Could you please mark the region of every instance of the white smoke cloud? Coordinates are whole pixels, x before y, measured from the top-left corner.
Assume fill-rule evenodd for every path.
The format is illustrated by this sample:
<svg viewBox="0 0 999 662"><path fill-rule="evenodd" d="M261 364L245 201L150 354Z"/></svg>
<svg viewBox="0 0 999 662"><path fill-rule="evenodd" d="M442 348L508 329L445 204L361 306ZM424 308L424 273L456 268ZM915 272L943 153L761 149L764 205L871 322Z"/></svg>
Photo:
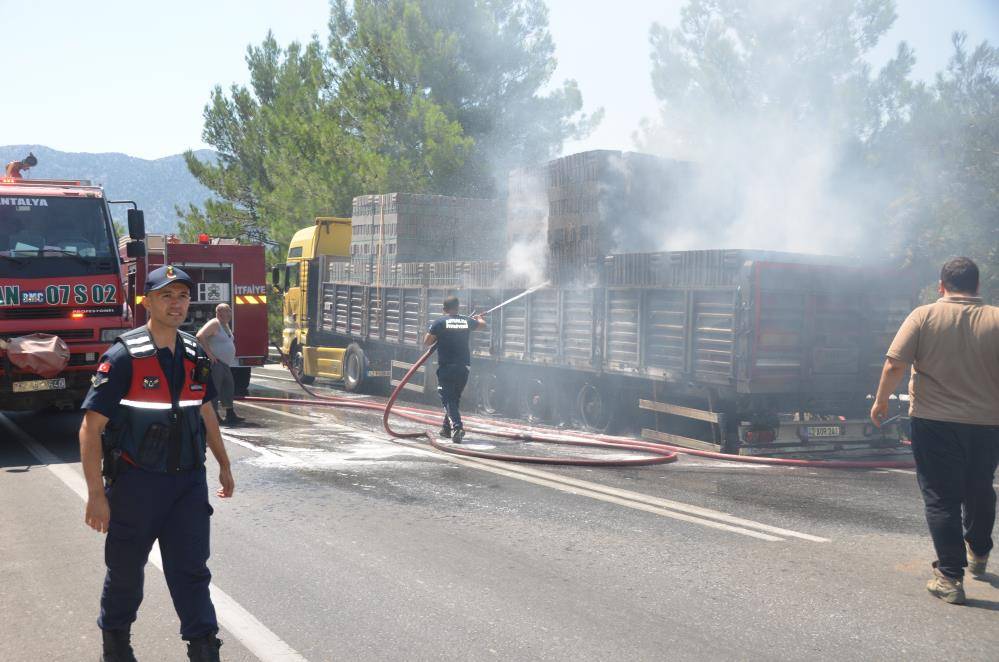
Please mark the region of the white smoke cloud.
<svg viewBox="0 0 999 662"><path fill-rule="evenodd" d="M867 173L861 177L859 130L864 81L860 78L843 82L844 70L828 73L821 58L800 63L788 57L816 27L810 24L836 12L828 7L825 15L803 0L783 0L779 2L750 2L746 11L752 11L753 34L779 34L786 43L753 45L757 53L747 57L738 39L729 34L735 55L749 59L741 64L748 76L746 84L760 87L752 102L715 107L708 94L675 95L664 107L658 122L646 122L635 143L645 152L692 163L691 178L678 188L677 200L661 223L659 250L743 248L857 256L873 246L868 239L884 207L872 204L872 193L878 186ZM690 63L686 59L674 56L667 64L675 71Z"/></svg>
<svg viewBox="0 0 999 662"><path fill-rule="evenodd" d="M512 283L523 281L524 286L531 287L544 281L546 272L548 249L547 239L549 206L543 168L538 167L515 170L510 173L507 203L507 230L506 279Z"/></svg>

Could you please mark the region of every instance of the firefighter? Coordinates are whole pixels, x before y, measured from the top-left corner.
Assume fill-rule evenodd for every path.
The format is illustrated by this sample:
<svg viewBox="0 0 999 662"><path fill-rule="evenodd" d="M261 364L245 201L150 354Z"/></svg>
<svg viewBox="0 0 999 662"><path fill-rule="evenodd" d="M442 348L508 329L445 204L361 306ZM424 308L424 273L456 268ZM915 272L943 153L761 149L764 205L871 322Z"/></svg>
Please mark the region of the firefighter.
<svg viewBox="0 0 999 662"><path fill-rule="evenodd" d="M887 415L889 398L911 367L909 413L911 417L911 442L918 482L924 501L925 515L937 556L927 588L934 597L954 605L966 602L963 579L966 566L975 577L984 576L993 542L991 536L995 519L996 495L993 485L999 454L999 308L986 305L978 295L979 271L973 260L963 257L950 260L942 267L939 285L940 300L914 309L902 324L888 351L870 418L879 427Z"/></svg>
<svg viewBox="0 0 999 662"><path fill-rule="evenodd" d="M187 315L193 281L184 271L168 265L148 273L143 302L149 323L120 336L102 358L82 407L86 411L80 431L81 459L88 488L85 524L107 535L105 546L106 571L98 623L103 635L103 661L134 660L129 631L142 599L144 568L153 542L158 539L166 578L190 660L219 660L218 624L209 592L211 576L208 566L211 505L208 498L205 462L206 444L220 466L218 497L229 498L234 491L234 481L211 401L215 394L210 375L210 362L194 337L178 331Z"/></svg>
<svg viewBox="0 0 999 662"><path fill-rule="evenodd" d="M33 154L29 152L28 156L19 161L12 161L7 164L5 168L5 176L9 178L18 179L22 179L22 172L31 168L37 165L37 159Z"/></svg>
<svg viewBox="0 0 999 662"><path fill-rule="evenodd" d="M444 316L437 319L430 326L424 340L426 347L436 344L438 359L437 377L438 385L437 389L444 409L444 418L440 436L451 439L455 443L461 443L464 436L464 432L459 409L460 397L469 377L470 356L469 341L471 331L487 329L485 321L481 315L470 317L459 315L459 299L455 296L448 296L443 303Z"/></svg>

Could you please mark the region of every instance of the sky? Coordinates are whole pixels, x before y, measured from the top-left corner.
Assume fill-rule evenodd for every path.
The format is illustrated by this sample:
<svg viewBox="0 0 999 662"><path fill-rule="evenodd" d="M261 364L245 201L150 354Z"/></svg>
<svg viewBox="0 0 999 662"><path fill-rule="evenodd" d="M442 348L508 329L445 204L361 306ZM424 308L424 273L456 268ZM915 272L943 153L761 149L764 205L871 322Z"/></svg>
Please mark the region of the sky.
<svg viewBox="0 0 999 662"><path fill-rule="evenodd" d="M214 85L246 84L248 76L244 58L247 45L260 43L270 28L280 44L307 40L316 32L325 40L328 5L326 0L175 0L169 3L148 3L131 0L102 0L92 3L61 0L0 0L0 43L5 44L4 84L0 88L0 144L41 144L68 152L120 152L150 160L201 147L202 111ZM604 108L605 120L587 139L566 144L564 154L591 149L630 149L641 118L657 115L650 80L648 29L653 22L675 27L683 0L549 0L551 29L559 62L554 81L572 78L579 82L586 110ZM999 0L897 0L898 21L871 56L875 65L887 60L903 38L916 49L916 77L928 80L945 65L950 53L950 35L955 29L967 31L971 45L986 39L999 45Z"/></svg>

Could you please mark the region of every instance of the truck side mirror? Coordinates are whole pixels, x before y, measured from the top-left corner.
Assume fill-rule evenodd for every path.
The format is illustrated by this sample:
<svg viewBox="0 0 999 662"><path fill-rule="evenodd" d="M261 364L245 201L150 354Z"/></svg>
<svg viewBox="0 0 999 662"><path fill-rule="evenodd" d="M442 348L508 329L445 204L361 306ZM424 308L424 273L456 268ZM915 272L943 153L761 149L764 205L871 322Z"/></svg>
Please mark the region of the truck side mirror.
<svg viewBox="0 0 999 662"><path fill-rule="evenodd" d="M145 253L145 245L143 241L139 240L129 241L126 245L126 255L130 258L135 258L144 257Z"/></svg>
<svg viewBox="0 0 999 662"><path fill-rule="evenodd" d="M128 230L130 238L134 240L143 240L146 235L144 220L144 211L137 209L127 209L127 218Z"/></svg>
<svg viewBox="0 0 999 662"><path fill-rule="evenodd" d="M271 270L271 279L272 285L276 288L280 290L280 282L282 267L282 265L274 265Z"/></svg>

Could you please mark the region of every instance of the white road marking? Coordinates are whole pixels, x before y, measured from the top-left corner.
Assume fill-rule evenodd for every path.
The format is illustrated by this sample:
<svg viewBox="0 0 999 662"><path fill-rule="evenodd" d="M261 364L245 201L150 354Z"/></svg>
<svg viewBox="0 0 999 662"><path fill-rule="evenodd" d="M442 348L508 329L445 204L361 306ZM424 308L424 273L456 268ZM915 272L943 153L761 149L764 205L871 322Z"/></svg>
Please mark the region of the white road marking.
<svg viewBox="0 0 999 662"><path fill-rule="evenodd" d="M427 449L412 442L390 441L380 434L370 433L371 438L387 443L398 443L453 463L544 486L562 491L584 496L676 519L769 541L780 541L784 539L776 536L794 537L812 542L829 542L829 539L744 519L724 512L610 487L596 483L574 479L524 466L476 458L462 457ZM298 416L303 420L314 422L312 418Z"/></svg>
<svg viewBox="0 0 999 662"><path fill-rule="evenodd" d="M209 586L212 598L220 624L261 660L265 662L307 662L305 658L292 648L213 582ZM18 427L4 415L0 413L0 426L5 428L43 465L86 502L88 497L86 482L81 472L74 469L71 464L63 462ZM149 561L162 571L163 564L157 542L150 553Z"/></svg>

